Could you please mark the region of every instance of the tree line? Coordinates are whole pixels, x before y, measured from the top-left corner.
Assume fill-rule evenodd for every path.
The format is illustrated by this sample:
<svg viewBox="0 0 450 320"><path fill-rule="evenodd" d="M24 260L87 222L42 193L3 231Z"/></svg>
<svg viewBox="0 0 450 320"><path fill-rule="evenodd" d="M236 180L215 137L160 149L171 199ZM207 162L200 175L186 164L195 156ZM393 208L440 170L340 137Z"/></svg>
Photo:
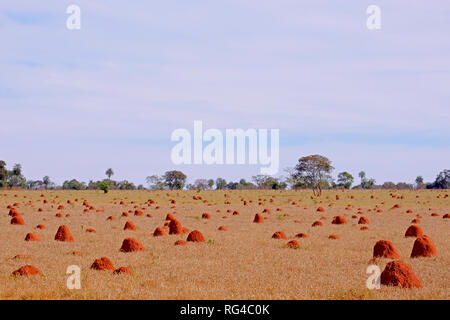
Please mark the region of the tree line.
<svg viewBox="0 0 450 320"><path fill-rule="evenodd" d="M168 171L161 175L153 175L146 177L147 188L141 184L137 186L128 180L117 181L113 180L114 171L111 167L105 172L106 178L98 181L91 180L87 183L73 179L64 181L62 185L58 185L51 181L48 175L39 180L27 180L22 173L22 168L21 164L15 164L11 170L7 169L5 161L0 160L0 188L20 188L33 190L50 189L77 190L102 190L106 193L110 190L172 190L176 189L201 190L216 190L281 189L312 189L315 195L320 195L324 189L444 189L450 188L450 169L443 170L437 176L434 182L424 182L422 176L418 176L413 183L402 182L396 183L390 181L377 185L375 179L367 177L364 171L359 172L358 176L360 180L360 184L354 185L354 177L349 173L345 171L338 173L335 180L331 175L334 168L328 158L321 155L311 155L299 158L295 167L285 169L286 177L276 177L265 175L257 175L252 177L251 182L241 178L238 182L232 181L227 181L223 178L210 179L200 178L191 183L187 183L187 176L183 172L175 170Z"/></svg>

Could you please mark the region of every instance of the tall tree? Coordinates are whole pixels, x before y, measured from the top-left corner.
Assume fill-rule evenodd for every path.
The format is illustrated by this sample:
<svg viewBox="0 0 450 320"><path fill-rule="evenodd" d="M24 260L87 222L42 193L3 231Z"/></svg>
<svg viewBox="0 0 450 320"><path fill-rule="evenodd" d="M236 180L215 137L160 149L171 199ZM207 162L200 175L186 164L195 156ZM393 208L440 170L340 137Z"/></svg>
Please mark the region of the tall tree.
<svg viewBox="0 0 450 320"><path fill-rule="evenodd" d="M49 177L49 176L44 176L42 180L43 186L44 184L45 189L49 189L48 188L51 183L51 181Z"/></svg>
<svg viewBox="0 0 450 320"><path fill-rule="evenodd" d="M330 174L334 168L331 164L331 161L327 158L323 156L319 155L308 155L310 156L303 157L299 159L294 172L294 178L300 180L304 181L307 187L312 188L314 195L321 196L323 187L329 185L331 178Z"/></svg>
<svg viewBox="0 0 450 320"><path fill-rule="evenodd" d="M147 181L145 182L149 185L149 189L154 190L162 190L164 189L166 185L163 177L161 177L157 175L150 175L152 176L147 176L145 180Z"/></svg>
<svg viewBox="0 0 450 320"><path fill-rule="evenodd" d="M216 185L216 189L222 190L220 189L225 189L225 188L227 185L227 183L225 179L221 178L217 178L215 182Z"/></svg>
<svg viewBox="0 0 450 320"><path fill-rule="evenodd" d="M187 177L183 172L175 170L171 170L173 171L167 171L163 176L163 178L166 184L171 190L176 189L183 189L184 186L186 181Z"/></svg>
<svg viewBox="0 0 450 320"><path fill-rule="evenodd" d="M354 179L354 177L349 173L345 171L338 174L337 185L338 186L343 187L347 189L349 189L353 183Z"/></svg>
<svg viewBox="0 0 450 320"><path fill-rule="evenodd" d="M417 189L421 189L423 187L424 181L423 177L421 176L417 176L415 180L416 188Z"/></svg>
<svg viewBox="0 0 450 320"><path fill-rule="evenodd" d="M448 169L446 169L439 173L435 180L435 182L427 186L427 188L444 189L449 189L450 187L450 170Z"/></svg>
<svg viewBox="0 0 450 320"><path fill-rule="evenodd" d="M364 171L360 171L358 174L359 178L360 176L361 182L361 187L366 179L366 173Z"/></svg>
<svg viewBox="0 0 450 320"><path fill-rule="evenodd" d="M12 171L7 172L7 183L9 187L14 188L12 187L26 188L26 180L24 176L22 174L22 166L19 164L15 164Z"/></svg>
<svg viewBox="0 0 450 320"><path fill-rule="evenodd" d="M108 177L108 179L111 179L111 176L114 175L114 172L112 168L109 168L105 173Z"/></svg>

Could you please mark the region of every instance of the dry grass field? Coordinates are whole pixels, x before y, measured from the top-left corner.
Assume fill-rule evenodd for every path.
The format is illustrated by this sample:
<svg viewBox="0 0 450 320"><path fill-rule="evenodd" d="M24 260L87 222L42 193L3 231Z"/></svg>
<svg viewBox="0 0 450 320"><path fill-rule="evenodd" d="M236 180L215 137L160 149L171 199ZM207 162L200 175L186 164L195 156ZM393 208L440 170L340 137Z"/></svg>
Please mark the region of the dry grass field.
<svg viewBox="0 0 450 320"><path fill-rule="evenodd" d="M444 214L450 213L450 199L446 190L396 191L325 191L320 198L311 198L312 191L110 191L107 195L100 191L0 191L0 299L450 299L450 219L443 219ZM411 289L383 286L378 290L366 289L366 268L373 263L383 269L389 259L372 260L373 248L376 242L382 239L392 241L404 262L411 266L423 285L422 289ZM406 230L417 215L421 216L419 225L433 240L437 248L438 256L429 258L409 258L415 238L404 237ZM170 212L189 230L198 230L205 236L206 242L175 246L175 240L186 240L188 234L153 237L153 230L164 225L166 215ZM112 271L100 271L89 269L94 260L101 257L108 257L116 267L130 266L134 275L113 275ZM68 265L78 265L81 269L81 289L69 290L66 286ZM144 246L146 251L124 253L119 251L123 240L129 237L137 238ZM42 271L42 276L11 276L12 272L24 265L34 265ZM60 225L67 225L75 240L71 242L54 241L54 237ZM15 204L26 225L12 225L7 206ZM333 216L343 215L349 223L340 225L332 224ZM361 226L357 223L360 216L369 218L368 230L360 230ZM25 241L25 235L31 231L40 238L40 242ZM272 239L272 233L283 230L288 240ZM137 230L122 230L128 220L135 222ZM300 243L298 248L289 248L285 245L294 238ZM261 213L265 223L252 223L256 213ZM84 212L83 200L87 200L95 209ZM312 227L312 222L321 220L324 226ZM307 233L308 238L295 238L299 232ZM143 216L134 216L135 209L143 210ZM201 217L206 211L212 216L209 220ZM328 239L332 233L340 237L336 240ZM46 229L35 229L38 224L44 224ZM130 212L129 217L122 217L123 211ZM95 233L86 232L87 227L95 229ZM319 206L324 208L325 212L316 212ZM227 231L218 230L219 226L226 226ZM148 199L152 199L157 203L149 205ZM202 200L194 200L192 196L200 196ZM390 209L397 203L401 208ZM56 209L62 204L65 209ZM271 213L262 213L267 208ZM177 204L169 203L173 198ZM236 209L240 214L232 215ZM107 220L110 215L116 219ZM55 217L60 212L63 217Z"/></svg>

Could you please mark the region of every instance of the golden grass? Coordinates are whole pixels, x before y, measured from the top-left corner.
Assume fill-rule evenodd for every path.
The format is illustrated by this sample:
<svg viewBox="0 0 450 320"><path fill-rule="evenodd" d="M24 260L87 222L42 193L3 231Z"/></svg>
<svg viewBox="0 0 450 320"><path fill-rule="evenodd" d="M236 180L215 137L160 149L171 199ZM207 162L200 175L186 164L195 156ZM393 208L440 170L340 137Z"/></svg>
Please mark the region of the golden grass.
<svg viewBox="0 0 450 320"><path fill-rule="evenodd" d="M394 199L389 195L390 191L327 191L318 199L311 199L311 191L171 191L168 197L165 191L112 191L107 194L95 191L0 191L0 299L450 299L450 273L449 219L442 219L443 214L450 212L450 198L436 197L449 191L396 191L396 195L404 195L405 199ZM405 262L411 265L423 284L423 289L403 289L383 286L379 291L366 289L366 267L371 264L373 246L380 238L392 241ZM189 243L185 246L173 246L177 239L186 239L188 235L152 237L153 229L164 226L165 215L171 211L184 227L201 230L206 239L206 243ZM438 252L435 258L409 258L415 238L405 238L404 233L417 213L422 215L420 226L435 242ZM115 267L130 266L136 273L132 276L90 270L90 266L95 259L105 256L111 259ZM66 286L66 267L74 264L81 267L81 290L69 290ZM145 252L125 253L118 252L125 237L133 237L141 241L146 248ZM33 277L12 277L10 273L25 264L36 265L45 275ZM26 221L26 226L11 225L6 206L15 202L21 203L18 209ZM61 243L52 239L61 224L68 225L75 239L74 243ZM356 219L351 218L361 207L370 221L369 231L361 231ZM132 200L146 213L151 213L153 217L139 216L121 217L121 213L133 208ZM300 245L298 249L285 248L286 243L300 232L308 233L307 239L297 239ZM254 216L265 208L272 210L263 224L252 223ZM83 213L83 198L97 209L105 209L104 213ZM334 215L343 215L349 223L344 225L332 225L331 221ZM35 232L42 242L24 242L25 234ZM126 220L132 220L138 227L137 231L123 231ZM273 232L282 230L286 233L288 240L271 239ZM312 222L322 216L327 217L322 227L311 227ZM383 259L375 262L382 270L389 260ZM70 213L71 217L56 218L56 212ZM12 259L17 254L32 255L27 259ZM241 197L254 201L247 206L242 206ZM207 199L208 203L191 199L195 195ZM144 204L150 198L158 203L149 207ZM203 212L210 212L210 220L200 218ZM176 199L176 209L171 209L170 199ZM238 210L240 215L233 216L227 209ZM327 239L330 234L339 235L339 240ZM384 210L381 214L374 212L375 205ZM325 212L315 212L319 205L325 207ZM87 233L85 228L95 228L97 233ZM34 229L40 223L46 226L45 230ZM268 199L262 205L258 205L258 198ZM220 225L226 226L229 231L218 231ZM65 210L57 210L58 203L65 205ZM397 202L402 208L389 210ZM71 255L72 251L81 251L81 256ZM107 216L115 216L115 221L106 221ZM297 202L298 206L290 205L289 198ZM431 212L439 213L440 217L430 217ZM344 210L349 203L353 210ZM123 199L128 205L118 205ZM49 200L49 204L42 204L43 199ZM406 213L406 209L412 209L414 213ZM334 200L337 193L342 199ZM65 203L70 199L74 205ZM36 211L42 206L43 212ZM294 223L298 218L302 223ZM273 195L274 203L269 202ZM223 204L228 200L230 205Z"/></svg>

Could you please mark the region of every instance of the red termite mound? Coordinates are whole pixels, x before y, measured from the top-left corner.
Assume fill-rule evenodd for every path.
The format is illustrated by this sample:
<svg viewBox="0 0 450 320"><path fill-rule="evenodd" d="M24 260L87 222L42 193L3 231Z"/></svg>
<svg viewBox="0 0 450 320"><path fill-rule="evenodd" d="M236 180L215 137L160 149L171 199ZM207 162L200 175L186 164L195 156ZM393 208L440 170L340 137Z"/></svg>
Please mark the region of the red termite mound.
<svg viewBox="0 0 450 320"><path fill-rule="evenodd" d="M228 228L224 226L220 226L218 229L218 230L223 231L227 231L228 229Z"/></svg>
<svg viewBox="0 0 450 320"><path fill-rule="evenodd" d="M346 218L342 216L335 216L332 221L332 224L346 224L347 222Z"/></svg>
<svg viewBox="0 0 450 320"><path fill-rule="evenodd" d="M363 216L362 215L358 221L358 224L369 224L369 219L367 217Z"/></svg>
<svg viewBox="0 0 450 320"><path fill-rule="evenodd" d="M176 220L171 220L169 224L169 234L173 234L178 235L183 234L183 228L181 222L175 219Z"/></svg>
<svg viewBox="0 0 450 320"><path fill-rule="evenodd" d="M282 231L278 231L276 232L272 235L273 240L274 239L282 239L287 240L287 238L284 232Z"/></svg>
<svg viewBox="0 0 450 320"><path fill-rule="evenodd" d="M92 233L96 233L96 230L92 228L88 228L87 227L86 232Z"/></svg>
<svg viewBox="0 0 450 320"><path fill-rule="evenodd" d="M448 213L444 215L443 218L444 219L449 219L450 218L450 214Z"/></svg>
<svg viewBox="0 0 450 320"><path fill-rule="evenodd" d="M144 215L143 211L139 210L135 210L134 215L137 216L143 216Z"/></svg>
<svg viewBox="0 0 450 320"><path fill-rule="evenodd" d="M431 216L433 217L437 217L440 215L436 213L432 213Z"/></svg>
<svg viewBox="0 0 450 320"><path fill-rule="evenodd" d="M411 223L415 224L419 224L421 220L416 218L412 220Z"/></svg>
<svg viewBox="0 0 450 320"><path fill-rule="evenodd" d="M144 251L145 249L141 242L133 238L126 238L125 240L124 238L120 251L123 252L129 252L140 251Z"/></svg>
<svg viewBox="0 0 450 320"><path fill-rule="evenodd" d="M430 237L426 235L422 235L422 236L417 238L414 243L411 255L411 258L420 257L430 257L437 256L437 251L436 247L434 243Z"/></svg>
<svg viewBox="0 0 450 320"><path fill-rule="evenodd" d="M396 259L400 259L400 255L399 254L395 248L392 242L387 240L379 240L375 245L373 251L373 257L376 258L385 258Z"/></svg>
<svg viewBox="0 0 450 320"><path fill-rule="evenodd" d="M332 239L339 239L339 236L334 234L331 235L327 238Z"/></svg>
<svg viewBox="0 0 450 320"><path fill-rule="evenodd" d="M288 248L297 248L299 247L299 243L295 240L292 240L288 242L287 245Z"/></svg>
<svg viewBox="0 0 450 320"><path fill-rule="evenodd" d="M320 221L315 221L314 223L313 221L312 227L321 226L324 224Z"/></svg>
<svg viewBox="0 0 450 320"><path fill-rule="evenodd" d="M256 223L264 223L264 219L261 214L257 213L254 218L253 222Z"/></svg>
<svg viewBox="0 0 450 320"><path fill-rule="evenodd" d="M154 237L161 236L166 236L166 234L165 230L161 227L157 227L154 232L153 235Z"/></svg>
<svg viewBox="0 0 450 320"><path fill-rule="evenodd" d="M100 258L95 260L91 266L90 268L95 270L104 271L109 270L113 270L115 269L111 261L111 260L106 257L102 257Z"/></svg>
<svg viewBox="0 0 450 320"><path fill-rule="evenodd" d="M176 245L185 245L188 243L186 241L182 240L178 240L173 244Z"/></svg>
<svg viewBox="0 0 450 320"><path fill-rule="evenodd" d="M36 227L36 229L41 229L41 230L45 229L45 225L41 224L38 224Z"/></svg>
<svg viewBox="0 0 450 320"><path fill-rule="evenodd" d="M25 241L35 241L39 242L40 240L40 238L36 235L33 233L28 233L25 238Z"/></svg>
<svg viewBox="0 0 450 320"><path fill-rule="evenodd" d="M202 218L205 219L210 219L211 217L209 213L206 212L202 214Z"/></svg>
<svg viewBox="0 0 450 320"><path fill-rule="evenodd" d="M360 230L365 231L365 230L369 230L370 229L366 226L362 226L360 229Z"/></svg>
<svg viewBox="0 0 450 320"><path fill-rule="evenodd" d="M415 225L411 225L406 231L405 233L405 237L420 237L423 235L423 231L422 230L419 226Z"/></svg>
<svg viewBox="0 0 450 320"><path fill-rule="evenodd" d="M168 221L176 220L176 219L172 213L168 213L166 216L165 220Z"/></svg>
<svg viewBox="0 0 450 320"><path fill-rule="evenodd" d="M69 242L74 241L74 239L69 229L66 225L61 225L58 229L56 234L55 235L54 239L58 241L62 241Z"/></svg>
<svg viewBox="0 0 450 320"><path fill-rule="evenodd" d="M201 232L197 230L193 230L189 235L188 234L187 241L196 242L205 242L205 240Z"/></svg>
<svg viewBox="0 0 450 320"><path fill-rule="evenodd" d="M319 206L316 211L319 212L324 212L325 210L323 207Z"/></svg>
<svg viewBox="0 0 450 320"><path fill-rule="evenodd" d="M13 276L27 276L42 275L42 273L39 269L34 266L30 265L25 265L14 271L12 273Z"/></svg>
<svg viewBox="0 0 450 320"><path fill-rule="evenodd" d="M8 215L12 217L14 217L18 215L20 215L18 211L14 208L10 209L10 210Z"/></svg>
<svg viewBox="0 0 450 320"><path fill-rule="evenodd" d="M305 233L299 233L294 237L301 238L306 238L309 236Z"/></svg>
<svg viewBox="0 0 450 320"><path fill-rule="evenodd" d="M122 274L133 275L133 272L131 268L129 267L120 267L115 270L114 270L113 274L118 275Z"/></svg>
<svg viewBox="0 0 450 320"><path fill-rule="evenodd" d="M19 213L18 215L12 218L10 223L13 225L25 225L25 222L21 215Z"/></svg>
<svg viewBox="0 0 450 320"><path fill-rule="evenodd" d="M124 226L123 230L136 230L136 227L134 223L132 222L134 221L127 221Z"/></svg>
<svg viewBox="0 0 450 320"><path fill-rule="evenodd" d="M388 286L398 286L404 288L421 288L422 286L420 280L409 265L401 261L390 261L386 266L384 270L381 274L381 284Z"/></svg>

